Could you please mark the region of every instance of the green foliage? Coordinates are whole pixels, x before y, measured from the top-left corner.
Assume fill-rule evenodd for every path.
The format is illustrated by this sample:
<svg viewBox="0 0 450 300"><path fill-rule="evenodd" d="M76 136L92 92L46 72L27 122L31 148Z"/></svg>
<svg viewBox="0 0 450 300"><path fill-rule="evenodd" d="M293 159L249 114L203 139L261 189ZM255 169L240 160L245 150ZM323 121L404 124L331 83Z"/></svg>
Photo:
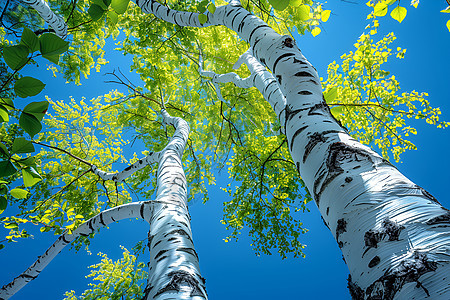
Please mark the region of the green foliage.
<svg viewBox="0 0 450 300"><path fill-rule="evenodd" d="M30 153L35 151L33 144L29 141L24 138L20 137L15 139L12 145L12 153Z"/></svg>
<svg viewBox="0 0 450 300"><path fill-rule="evenodd" d="M16 70L20 69L21 68L26 64L28 60L28 56L29 52L27 46L18 44L20 45L15 45L3 48L3 57L6 63L11 69Z"/></svg>
<svg viewBox="0 0 450 300"><path fill-rule="evenodd" d="M106 254L98 253L102 258L101 262L89 267L92 269L90 274L85 277L92 278L95 283L89 283L90 288L83 292L81 296L76 296L74 291L66 292L64 300L87 300L102 299L107 300L111 299L115 300L124 299L130 300L135 299L141 299L144 295L145 279L147 274L143 269L147 266L143 263L138 263L136 255L131 254L125 247L120 247L124 250L122 258L114 262L108 258Z"/></svg>
<svg viewBox="0 0 450 300"><path fill-rule="evenodd" d="M286 258L288 253L298 256L304 256L302 250L304 246L300 241L301 234L306 232L298 218L297 212L305 210L305 205L312 199L308 194L302 195L304 186L290 157L286 141L284 136L274 136L257 129L252 135L247 137L245 147L234 147L229 169L230 176L238 182L233 190L230 186L224 190L232 196L232 200L225 203L223 224L233 232L224 240L237 239L243 226L248 226L252 237L252 246L256 253L271 254L271 249L275 248L282 258Z"/></svg>
<svg viewBox="0 0 450 300"><path fill-rule="evenodd" d="M21 78L16 81L14 86L14 90L17 95L18 96L23 98L37 95L38 94L44 89L45 85L39 80L32 77L27 76Z"/></svg>
<svg viewBox="0 0 450 300"><path fill-rule="evenodd" d="M401 153L409 149L416 149L415 145L408 139L408 135L417 134L416 129L406 125L405 118L423 119L428 123L436 125L440 128L449 126L448 122L439 121L440 109L432 108L425 98L427 94L414 91L408 93L404 92L400 94L400 86L394 75L390 75L388 71L383 70L382 65L387 62L388 58L394 54L389 45L396 39L392 32L374 44L372 36L376 34L378 22L374 21L373 25L367 27L369 34L362 34L355 45L356 50L340 56L343 60L341 64L331 63L328 68L328 79L323 83L325 99L330 106L333 113L349 131L354 137L364 144L375 145L380 149L384 157L388 159L391 155L394 160L399 161ZM398 47L396 53L397 58L402 59L406 51Z"/></svg>

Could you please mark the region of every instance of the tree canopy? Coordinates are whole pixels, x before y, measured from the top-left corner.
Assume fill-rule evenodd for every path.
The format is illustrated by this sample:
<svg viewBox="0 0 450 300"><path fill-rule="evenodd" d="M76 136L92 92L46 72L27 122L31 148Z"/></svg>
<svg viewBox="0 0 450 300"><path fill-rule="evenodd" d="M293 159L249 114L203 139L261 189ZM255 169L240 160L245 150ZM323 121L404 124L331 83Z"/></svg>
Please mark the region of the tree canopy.
<svg viewBox="0 0 450 300"><path fill-rule="evenodd" d="M230 83L218 86L198 72L200 67L221 74L235 72L243 79L250 74L244 66L234 71L233 66L248 46L231 31L222 27L190 28L169 24L143 12L129 1L79 1L70 4L55 0L48 3L68 24L69 42L44 29L43 22L35 11L25 9L18 2L10 1L4 6L1 36L3 53L0 115L3 121L0 131L1 183L0 209L4 212L1 222L7 231L4 242L31 237L25 228L30 225L59 234L73 229L102 210L139 199L151 199L155 191L155 171L148 167L120 184L104 182L90 171L90 164L101 166L104 171L116 170L118 166L135 162L143 153L127 154L126 146L135 144L152 151L161 150L172 129L164 127L157 112L159 103L164 101L172 114L178 114L189 122L191 132L184 162L190 189L190 200L209 201L208 186L216 183L215 168L227 170L232 181L225 189L232 198L224 204L223 224L231 230L228 239L235 239L244 228L249 231L255 253L269 254L275 250L284 258L290 253L294 256L304 256L301 233L307 231L298 212L306 210L311 197L305 189L288 151L286 139L274 112L256 89L242 89ZM342 55L341 60L329 63L327 77L322 83L326 100L336 118L360 141L379 150L386 159L397 162L404 151L417 148L408 136L418 133L408 119L421 119L440 128L449 124L439 119L440 110L431 106L425 92L402 91L398 79L383 67L388 61L403 58L406 50L390 44L396 39L392 32L382 37L377 31L388 11L393 19L403 22L407 10L395 1L372 1L366 5L373 8L368 25L351 50ZM92 99L74 99L69 93L64 101L51 99L24 104L16 99L41 95L46 83L27 74L26 69L39 70L46 58L54 75L79 84L94 70L101 72L107 62L104 47L113 40L121 53L132 56L131 71L139 75L141 82L130 80L118 69L104 78L119 84L118 88ZM325 5L310 1L250 1L242 5L260 17L281 34L321 34L322 23L327 22L330 14ZM206 12L226 2L168 1L167 5L178 10ZM76 249L89 244L90 238L79 238L75 244ZM201 24L208 21L199 17ZM13 206L14 214L7 213Z"/></svg>

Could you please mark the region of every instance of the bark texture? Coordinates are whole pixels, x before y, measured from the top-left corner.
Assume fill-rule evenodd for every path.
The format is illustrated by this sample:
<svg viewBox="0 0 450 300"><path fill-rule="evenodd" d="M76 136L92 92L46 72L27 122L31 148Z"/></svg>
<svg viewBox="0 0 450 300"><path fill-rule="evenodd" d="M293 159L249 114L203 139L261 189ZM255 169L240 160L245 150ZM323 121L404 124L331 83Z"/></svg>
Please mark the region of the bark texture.
<svg viewBox="0 0 450 300"><path fill-rule="evenodd" d="M64 20L53 12L48 5L46 1L42 0L20 0L24 3L29 5L36 10L45 22L48 23L55 32L57 36L62 37L60 38L65 39L67 35L67 25Z"/></svg>
<svg viewBox="0 0 450 300"><path fill-rule="evenodd" d="M38 258L36 262L11 282L0 289L0 299L8 299L16 293L29 282L37 277L40 273L63 248L79 236L88 236L100 228L117 221L128 218L140 218L146 220L150 225L148 246L150 251L149 276L144 299L207 299L205 287L205 280L200 276L198 257L194 248L187 204L187 184L181 162L182 155L189 135L189 126L183 119L171 117L166 111L162 109L163 122L167 125L175 126L175 133L166 147L161 152L152 152L146 157L129 166L119 173L105 173L93 165L90 170L104 180L112 180L119 183L136 171L153 162L159 162L157 181L157 195L156 200L125 204L105 211L92 218L81 225L73 232L64 234L42 255Z"/></svg>
<svg viewBox="0 0 450 300"><path fill-rule="evenodd" d="M236 1L232 1L229 5L218 7L213 15L208 12L208 22L202 26L225 25L250 44L255 61L248 63L250 56L246 59L255 79L260 78L263 70L256 65L260 63L272 71L272 79L265 73L266 79L261 79L258 88L276 111L288 140L290 152L300 174L341 249L350 271L349 288L353 299L450 299L450 280L448 276L450 269L450 213L429 193L409 180L387 161L366 146L353 139L333 116L324 100L319 76L314 68L302 54L292 37L279 35L261 20L247 11ZM160 19L180 25L201 27L195 14L171 10L152 0L136 0L145 13L152 13ZM280 97L274 102L265 91L274 87L273 78L277 81L280 90L285 99L284 107L274 107L284 102ZM230 81L240 80L234 76L227 76ZM216 75L214 80L218 81L221 77Z"/></svg>

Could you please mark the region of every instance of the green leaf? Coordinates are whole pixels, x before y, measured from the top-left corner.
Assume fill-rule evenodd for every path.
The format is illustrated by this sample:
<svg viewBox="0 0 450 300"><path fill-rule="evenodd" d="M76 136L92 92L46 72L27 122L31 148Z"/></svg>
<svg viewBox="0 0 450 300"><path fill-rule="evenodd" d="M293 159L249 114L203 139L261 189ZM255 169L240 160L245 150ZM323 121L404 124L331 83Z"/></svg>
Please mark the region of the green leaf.
<svg viewBox="0 0 450 300"><path fill-rule="evenodd" d="M22 171L23 179L25 187L30 187L34 185L38 182L42 180L42 178L33 167L28 167L30 168L22 169Z"/></svg>
<svg viewBox="0 0 450 300"><path fill-rule="evenodd" d="M290 0L290 4L295 7L297 7L301 5L302 3L303 5L303 1L301 0Z"/></svg>
<svg viewBox="0 0 450 300"><path fill-rule="evenodd" d="M114 11L108 11L107 15L113 24L117 24L118 20L118 14Z"/></svg>
<svg viewBox="0 0 450 300"><path fill-rule="evenodd" d="M0 250L4 248L4 245L2 244L0 244Z"/></svg>
<svg viewBox="0 0 450 300"><path fill-rule="evenodd" d="M25 65L28 60L28 53L29 55L28 47L24 45L17 45L11 46L3 48L3 56L6 63L11 69L15 70L19 69Z"/></svg>
<svg viewBox="0 0 450 300"><path fill-rule="evenodd" d="M42 91L45 86L46 85L39 80L35 78L28 76L21 78L15 82L14 89L15 93L20 97L25 98L25 97L34 96L38 94Z"/></svg>
<svg viewBox="0 0 450 300"><path fill-rule="evenodd" d="M0 194L5 195L6 195L6 194L8 191L8 186L5 184L0 184Z"/></svg>
<svg viewBox="0 0 450 300"><path fill-rule="evenodd" d="M290 1L288 0L269 0L269 2L273 7L276 10L282 11L288 7Z"/></svg>
<svg viewBox="0 0 450 300"><path fill-rule="evenodd" d="M31 141L29 141L22 137L19 137L15 139L12 146L12 153L30 153L35 151L35 149Z"/></svg>
<svg viewBox="0 0 450 300"><path fill-rule="evenodd" d="M447 27L450 33L450 20L448 20L446 24Z"/></svg>
<svg viewBox="0 0 450 300"><path fill-rule="evenodd" d="M30 114L34 116L40 121L42 121L43 118L47 111L49 106L49 102L47 101L42 101L38 102L33 102L27 105L23 110L23 112Z"/></svg>
<svg viewBox="0 0 450 300"><path fill-rule="evenodd" d="M22 166L23 165L30 167L28 166L34 166L36 163L36 158L32 156L30 157L29 157L19 160L19 162Z"/></svg>
<svg viewBox="0 0 450 300"><path fill-rule="evenodd" d="M338 95L337 91L338 91L337 87L332 87L332 88L325 93L324 92L324 97L326 102L329 103L333 102Z"/></svg>
<svg viewBox="0 0 450 300"><path fill-rule="evenodd" d="M40 50L41 54L45 57L48 56L52 56L61 54L67 51L69 46L69 43L63 40L63 39L52 33L45 33L39 37Z"/></svg>
<svg viewBox="0 0 450 300"><path fill-rule="evenodd" d="M35 33L31 30L25 27L22 34L20 44L22 44L26 46L29 50L31 53L39 50L39 40Z"/></svg>
<svg viewBox="0 0 450 300"><path fill-rule="evenodd" d="M6 177L12 175L17 171L12 163L8 160L9 161L0 161L0 177Z"/></svg>
<svg viewBox="0 0 450 300"><path fill-rule="evenodd" d="M440 11L440 12L445 13L450 13L450 6L449 6L445 9Z"/></svg>
<svg viewBox="0 0 450 300"><path fill-rule="evenodd" d="M0 214L3 213L4 209L5 210L7 206L7 201L6 197L2 196L0 196ZM0 247L1 246L3 245L0 245ZM1 250L1 247L0 248Z"/></svg>
<svg viewBox="0 0 450 300"><path fill-rule="evenodd" d="M43 57L56 64L60 63L59 62L59 54L54 54L56 55L43 55Z"/></svg>
<svg viewBox="0 0 450 300"><path fill-rule="evenodd" d="M0 104L6 108L8 110L10 110L14 108L14 106L13 101L9 98L0 98Z"/></svg>
<svg viewBox="0 0 450 300"><path fill-rule="evenodd" d="M390 14L392 18L396 20L400 23L403 21L406 16L407 12L407 10L405 7L397 6Z"/></svg>
<svg viewBox="0 0 450 300"><path fill-rule="evenodd" d="M344 106L340 105L333 107L330 109L331 113L335 116L340 115L344 113Z"/></svg>
<svg viewBox="0 0 450 300"><path fill-rule="evenodd" d="M9 122L9 118L8 111L4 106L0 105L0 123L3 122Z"/></svg>
<svg viewBox="0 0 450 300"><path fill-rule="evenodd" d="M197 7L198 13L199 11L202 15L207 9L206 5L203 5L201 2Z"/></svg>
<svg viewBox="0 0 450 300"><path fill-rule="evenodd" d="M0 156L1 156L9 158L10 156L9 152L4 144L0 142Z"/></svg>
<svg viewBox="0 0 450 300"><path fill-rule="evenodd" d="M18 188L15 188L15 189L10 190L10 193L14 198L19 199L23 199L27 198L27 197L29 193L28 191Z"/></svg>
<svg viewBox="0 0 450 300"><path fill-rule="evenodd" d="M111 2L111 6L117 14L124 14L128 8L129 0L112 0Z"/></svg>
<svg viewBox="0 0 450 300"><path fill-rule="evenodd" d="M109 0L110 1L102 0L93 0L93 4L100 6L103 10L107 10L109 5L111 4L111 1Z"/></svg>
<svg viewBox="0 0 450 300"><path fill-rule="evenodd" d="M205 24L208 20L208 17L204 14L199 14L198 17L199 21L201 24Z"/></svg>
<svg viewBox="0 0 450 300"><path fill-rule="evenodd" d="M216 6L212 3L210 3L207 7L208 11L212 14L214 14L216 10Z"/></svg>
<svg viewBox="0 0 450 300"><path fill-rule="evenodd" d="M388 10L388 6L387 4L383 2L380 2L376 4L374 8L374 15L377 16L384 16L386 15Z"/></svg>
<svg viewBox="0 0 450 300"><path fill-rule="evenodd" d="M40 122L34 115L26 113L27 112L22 112L22 113L19 119L19 124L21 128L22 128L33 138L35 134L36 134L42 130L42 126Z"/></svg>
<svg viewBox="0 0 450 300"><path fill-rule="evenodd" d="M297 9L297 13L300 20L303 21L309 20L311 18L310 15L310 7L307 5L302 5Z"/></svg>
<svg viewBox="0 0 450 300"><path fill-rule="evenodd" d="M100 19L103 15L105 11L102 7L96 4L92 4L88 10L88 13L91 17L93 21L96 21Z"/></svg>

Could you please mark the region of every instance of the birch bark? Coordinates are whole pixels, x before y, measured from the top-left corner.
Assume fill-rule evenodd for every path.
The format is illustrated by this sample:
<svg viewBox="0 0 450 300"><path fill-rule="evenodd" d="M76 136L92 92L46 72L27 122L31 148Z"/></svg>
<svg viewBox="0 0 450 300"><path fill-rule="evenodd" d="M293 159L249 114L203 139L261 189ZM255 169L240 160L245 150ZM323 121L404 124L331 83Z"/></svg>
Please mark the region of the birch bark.
<svg viewBox="0 0 450 300"><path fill-rule="evenodd" d="M125 204L105 211L90 219L78 227L74 232L61 235L49 249L37 259L35 263L11 282L0 289L0 299L9 299L29 282L37 277L40 273L63 248L79 236L87 236L100 228L117 221L128 218L140 218L146 220L150 225L148 246L150 251L149 276L144 299L207 299L205 287L205 280L200 276L198 257L194 248L187 204L187 184L181 162L182 155L189 135L189 126L183 119L171 117L166 111L162 109L163 123L175 126L175 132L167 146L161 152L152 152L146 157L129 166L119 173L107 173L100 170L95 166L91 166L91 171L104 180L122 181L136 171L153 162L159 162L157 181L157 198L153 201L147 201Z"/></svg>
<svg viewBox="0 0 450 300"><path fill-rule="evenodd" d="M207 11L208 23L200 24L196 13L178 12L170 9L153 0L135 0L145 13L151 13L163 20L182 26L201 26L223 25L231 29L251 46L255 58L269 69L276 80L285 99L285 105L277 115L284 126L290 152L299 172L342 251L350 271L349 288L354 299L450 299L449 259L450 249L450 213L429 193L409 180L393 166L372 150L353 139L331 114L323 98L319 76L314 68L302 54L292 37L279 35L261 20L244 9L238 1L231 1L229 5L218 7L213 15ZM270 81L263 82L260 91L269 88Z"/></svg>
<svg viewBox="0 0 450 300"><path fill-rule="evenodd" d="M59 16L58 16L51 10L46 1L42 0L20 0L24 3L29 5L36 10L41 17L46 22L50 25L57 35L63 39L65 39L67 35L67 25L63 19Z"/></svg>

